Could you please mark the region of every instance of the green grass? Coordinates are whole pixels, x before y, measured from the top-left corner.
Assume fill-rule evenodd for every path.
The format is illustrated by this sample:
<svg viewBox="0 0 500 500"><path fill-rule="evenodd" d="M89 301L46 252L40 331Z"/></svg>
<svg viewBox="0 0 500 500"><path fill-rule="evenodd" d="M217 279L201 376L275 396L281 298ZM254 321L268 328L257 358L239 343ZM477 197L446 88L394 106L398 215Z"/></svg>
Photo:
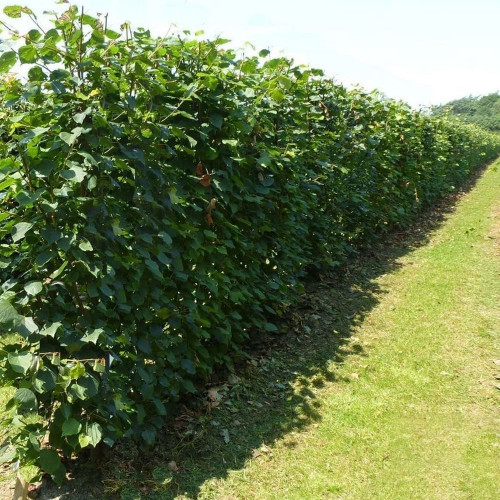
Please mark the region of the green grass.
<svg viewBox="0 0 500 500"><path fill-rule="evenodd" d="M496 389L500 341L500 169L490 167L472 190L461 198L455 210L444 218L434 212L409 235L394 238L393 244L378 244L369 255L350 265L342 277L311 286L298 307L287 313L287 334L273 346L269 339L252 347L253 357L238 368L238 377L212 386L209 394L171 421L154 450L145 453L128 442L119 444L103 461L105 491L95 491L95 498L148 499L404 499L496 499L500 490L500 391Z"/></svg>

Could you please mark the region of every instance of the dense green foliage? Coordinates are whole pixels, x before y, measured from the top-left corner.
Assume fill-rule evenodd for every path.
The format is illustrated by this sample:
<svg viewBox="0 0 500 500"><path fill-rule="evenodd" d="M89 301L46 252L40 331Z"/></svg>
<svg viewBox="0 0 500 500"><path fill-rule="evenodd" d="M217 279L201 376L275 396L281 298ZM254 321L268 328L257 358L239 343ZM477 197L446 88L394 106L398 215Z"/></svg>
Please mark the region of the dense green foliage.
<svg viewBox="0 0 500 500"><path fill-rule="evenodd" d="M321 71L300 68L285 58L271 59L267 51L241 61L232 49L223 49L228 40L204 41L173 36L160 40L141 29L133 32L124 24L121 35L74 8L55 18L52 30L32 29L16 49L5 47L0 57L0 72L7 73L18 62L28 69L26 82L7 75L1 89L0 200L0 324L2 329L1 378L17 390L8 407L14 416L6 422L14 428L11 447L3 451L24 463L35 462L58 479L65 473L58 452L68 456L101 442L111 445L122 436L138 436L151 444L167 410L165 404L194 389L193 379L210 373L215 365L227 362L253 329L277 330L268 318L297 291L297 281L311 265L338 265L358 245L397 225L407 224L419 209L440 197L500 150L498 138L474 127L429 117L400 103L345 89L322 77ZM10 6L4 12L13 18L32 11ZM35 411L41 417L27 425L22 415Z"/></svg>
<svg viewBox="0 0 500 500"><path fill-rule="evenodd" d="M433 113L441 116L448 113L454 115L468 123L473 123L492 131L500 132L500 93L493 93L488 95L475 97L471 96L452 101L442 106L437 106L432 109Z"/></svg>

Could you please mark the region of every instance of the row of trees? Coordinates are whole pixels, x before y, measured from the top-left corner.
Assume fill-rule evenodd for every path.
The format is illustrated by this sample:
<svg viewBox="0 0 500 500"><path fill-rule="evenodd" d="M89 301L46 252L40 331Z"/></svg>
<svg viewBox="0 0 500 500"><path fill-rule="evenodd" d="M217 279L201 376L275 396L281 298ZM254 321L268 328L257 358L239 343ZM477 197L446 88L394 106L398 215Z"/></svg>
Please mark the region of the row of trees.
<svg viewBox="0 0 500 500"><path fill-rule="evenodd" d="M61 457L77 454L85 448L133 436L152 444L169 406L180 394L195 391L195 382L224 362L227 366L251 332L278 330L272 321L275 308L292 301L300 287L300 279L311 266L339 266L356 248L392 228L407 225L421 209L453 189L473 170L500 153L500 139L479 128L416 112L404 104L342 87L323 77L321 71L299 67L286 58L271 58L268 51L241 60L223 39L206 40L173 36L162 39L151 38L149 31L122 26L122 33L109 30L104 19L92 17L73 7L52 19L52 28L43 29L31 10L14 5L3 10L12 20L26 14L36 22L32 30L1 49L0 70L5 76L0 85L0 333L0 379L15 390L9 405L10 442L2 450L4 457L26 464L35 463L59 481L66 472ZM8 75L20 63L27 79Z"/></svg>

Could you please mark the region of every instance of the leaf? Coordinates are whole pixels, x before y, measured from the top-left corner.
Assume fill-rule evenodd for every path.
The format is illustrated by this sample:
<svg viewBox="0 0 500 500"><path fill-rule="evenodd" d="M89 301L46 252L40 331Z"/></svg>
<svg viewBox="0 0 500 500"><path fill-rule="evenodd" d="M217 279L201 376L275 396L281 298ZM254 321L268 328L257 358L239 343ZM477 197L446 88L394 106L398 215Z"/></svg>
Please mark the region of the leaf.
<svg viewBox="0 0 500 500"><path fill-rule="evenodd" d="M151 445L154 443L156 436L156 431L153 429L146 429L141 432L141 436L146 443L146 444Z"/></svg>
<svg viewBox="0 0 500 500"><path fill-rule="evenodd" d="M82 341L91 343L96 344L99 338L104 332L105 331L101 328L96 328L98 329L89 329L86 334L82 337Z"/></svg>
<svg viewBox="0 0 500 500"><path fill-rule="evenodd" d="M202 186L207 187L210 185L210 179L211 175L209 174L204 174L199 181Z"/></svg>
<svg viewBox="0 0 500 500"><path fill-rule="evenodd" d="M70 133L65 131L60 133L59 136L64 142L70 146L72 146L76 139L81 135L82 131L81 127L77 127Z"/></svg>
<svg viewBox="0 0 500 500"><path fill-rule="evenodd" d="M83 112L75 114L73 117L73 120L78 124L83 124L84 121L87 116L91 114L92 109L89 107L88 106Z"/></svg>
<svg viewBox="0 0 500 500"><path fill-rule="evenodd" d="M19 315L13 306L6 300L0 298L0 325L4 324L8 325L15 321L15 320L19 318Z"/></svg>
<svg viewBox="0 0 500 500"><path fill-rule="evenodd" d="M78 441L81 448L83 448L87 447L90 443L91 440L89 436L83 434L79 434L78 437Z"/></svg>
<svg viewBox="0 0 500 500"><path fill-rule="evenodd" d="M30 281L24 286L24 290L26 291L28 295L33 296L35 296L41 292L43 288L42 282L38 281Z"/></svg>
<svg viewBox="0 0 500 500"><path fill-rule="evenodd" d="M167 466L169 470L175 473L179 473L180 472L180 468L179 467L176 463L175 461L171 461L169 462L168 462Z"/></svg>
<svg viewBox="0 0 500 500"><path fill-rule="evenodd" d="M12 236L13 242L15 242L19 241L24 238L26 234L33 226L33 224L24 222L22 222L15 225L14 226L11 234Z"/></svg>
<svg viewBox="0 0 500 500"><path fill-rule="evenodd" d="M89 443L94 447L101 441L103 436L103 432L102 428L100 424L96 422L93 422L88 425L87 431L87 435L90 439Z"/></svg>
<svg viewBox="0 0 500 500"><path fill-rule="evenodd" d="M47 76L40 67L36 66L34 66L29 69L28 74L29 80L33 82L41 82L46 80Z"/></svg>
<svg viewBox="0 0 500 500"><path fill-rule="evenodd" d="M43 368L38 371L33 379L33 388L39 393L45 394L53 390L56 386L56 376L49 368Z"/></svg>
<svg viewBox="0 0 500 500"><path fill-rule="evenodd" d="M93 249L93 247L89 241L85 240L79 244L79 248L83 251L87 252L88 251L92 251Z"/></svg>
<svg viewBox="0 0 500 500"><path fill-rule="evenodd" d="M217 200L216 198L212 198L209 203L207 207L206 208L207 211L211 211L216 209Z"/></svg>
<svg viewBox="0 0 500 500"><path fill-rule="evenodd" d="M50 275L50 278L55 279L62 274L62 273L67 266L68 265L68 261L64 261L62 265L55 271Z"/></svg>
<svg viewBox="0 0 500 500"><path fill-rule="evenodd" d="M24 206L31 205L43 194L45 190L43 189L39 189L34 193L30 192L22 191L17 195L16 200L18 202L19 206Z"/></svg>
<svg viewBox="0 0 500 500"><path fill-rule="evenodd" d="M36 257L34 262L37 266L42 267L56 256L56 253L51 251L45 251L40 254Z"/></svg>
<svg viewBox="0 0 500 500"><path fill-rule="evenodd" d="M196 371L193 361L186 359L185 359L181 361L181 367L189 374L193 375L197 372Z"/></svg>
<svg viewBox="0 0 500 500"><path fill-rule="evenodd" d="M58 454L55 450L51 449L42 449L40 452L40 466L43 470L49 474L53 474L62 466L61 460Z"/></svg>
<svg viewBox="0 0 500 500"><path fill-rule="evenodd" d="M241 71L246 74L253 73L256 71L256 62L252 60L246 60L241 66Z"/></svg>
<svg viewBox="0 0 500 500"><path fill-rule="evenodd" d="M113 40L118 38L122 35L121 34L110 29L107 29L105 32L106 37L107 37Z"/></svg>
<svg viewBox="0 0 500 500"><path fill-rule="evenodd" d="M34 45L30 44L20 47L19 52L19 59L22 64L29 63L34 63L38 58L38 53Z"/></svg>
<svg viewBox="0 0 500 500"><path fill-rule="evenodd" d="M228 429L221 429L220 433L225 443L225 444L229 444L230 440L230 437Z"/></svg>
<svg viewBox="0 0 500 500"><path fill-rule="evenodd" d="M38 332L38 327L34 321L32 317L24 317L19 315L13 323L13 328L18 334L22 336L26 339L32 334Z"/></svg>
<svg viewBox="0 0 500 500"><path fill-rule="evenodd" d="M62 177L75 183L81 183L85 177L87 171L82 167L75 164L70 167L69 169L61 171L60 174Z"/></svg>
<svg viewBox="0 0 500 500"><path fill-rule="evenodd" d="M21 13L23 9L21 6L17 5L12 5L10 6L5 6L3 10L4 14L11 18L19 18L21 17Z"/></svg>
<svg viewBox="0 0 500 500"><path fill-rule="evenodd" d="M37 137L46 133L49 129L48 127L36 127L38 128L31 129L23 138L20 142L20 144L26 144L28 143L33 139Z"/></svg>
<svg viewBox="0 0 500 500"><path fill-rule="evenodd" d="M219 129L222 127L223 121L223 117L219 114L211 114L209 118L210 123L215 127Z"/></svg>
<svg viewBox="0 0 500 500"><path fill-rule="evenodd" d="M9 353L8 358L9 363L12 369L17 373L25 374L29 369L33 361L33 354L29 352L22 352L20 353Z"/></svg>
<svg viewBox="0 0 500 500"><path fill-rule="evenodd" d="M272 323L269 323L269 322L265 324L265 327L266 331L273 332L278 332L279 330L277 326Z"/></svg>
<svg viewBox="0 0 500 500"><path fill-rule="evenodd" d="M38 406L37 398L34 393L30 390L26 388L19 388L14 395L14 399L17 404L23 409L29 411L33 411L37 410Z"/></svg>
<svg viewBox="0 0 500 500"><path fill-rule="evenodd" d="M86 400L97 395L98 394L99 386L97 379L89 374L85 374L85 375L79 378L68 390L71 395L81 400Z"/></svg>
<svg viewBox="0 0 500 500"><path fill-rule="evenodd" d="M74 418L70 418L66 420L65 420L62 425L62 436L70 436L75 435L79 433L82 427L81 423L75 419Z"/></svg>

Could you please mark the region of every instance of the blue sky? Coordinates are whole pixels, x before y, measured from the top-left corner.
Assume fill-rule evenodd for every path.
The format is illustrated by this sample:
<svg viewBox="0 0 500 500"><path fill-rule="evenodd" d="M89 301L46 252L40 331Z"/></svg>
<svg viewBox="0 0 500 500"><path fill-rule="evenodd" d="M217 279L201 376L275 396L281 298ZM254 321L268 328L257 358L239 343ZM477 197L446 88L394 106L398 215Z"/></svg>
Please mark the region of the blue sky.
<svg viewBox="0 0 500 500"><path fill-rule="evenodd" d="M74 4L84 5L89 14L109 13L110 24L116 28L124 21L130 21L133 26L149 28L156 35L164 35L173 23L180 30L204 30L207 36L221 35L232 40L233 47L240 48L248 41L259 49L268 48L275 54L293 58L298 62L321 68L330 76L347 85L359 84L368 90L376 88L393 98L401 99L416 107L441 103L468 95L482 95L500 90L500 0L273 0L83 0ZM0 0L1 7L15 3L28 6L38 13L60 7L53 0L26 0L10 1Z"/></svg>

